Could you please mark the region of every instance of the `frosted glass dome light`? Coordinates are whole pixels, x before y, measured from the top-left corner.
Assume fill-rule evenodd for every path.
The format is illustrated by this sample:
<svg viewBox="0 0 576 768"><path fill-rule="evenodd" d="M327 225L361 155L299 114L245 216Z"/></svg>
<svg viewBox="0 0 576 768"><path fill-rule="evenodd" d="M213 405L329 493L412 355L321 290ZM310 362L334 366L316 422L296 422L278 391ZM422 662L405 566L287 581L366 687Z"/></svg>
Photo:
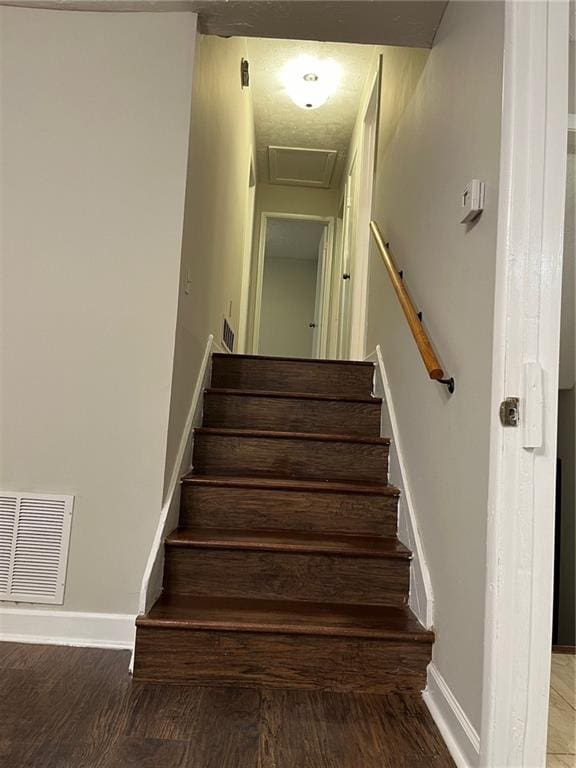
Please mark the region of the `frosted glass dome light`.
<svg viewBox="0 0 576 768"><path fill-rule="evenodd" d="M306 55L302 55L286 64L281 73L281 79L289 96L296 105L304 109L315 109L324 104L337 89L341 78L341 68L336 62L330 59L319 59Z"/></svg>

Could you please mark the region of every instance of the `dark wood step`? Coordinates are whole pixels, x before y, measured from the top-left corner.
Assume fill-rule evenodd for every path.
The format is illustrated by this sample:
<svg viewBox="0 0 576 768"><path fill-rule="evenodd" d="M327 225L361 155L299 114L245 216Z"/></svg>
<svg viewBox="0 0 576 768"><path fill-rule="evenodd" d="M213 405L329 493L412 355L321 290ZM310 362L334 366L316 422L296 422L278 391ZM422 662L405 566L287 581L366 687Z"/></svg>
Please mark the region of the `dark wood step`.
<svg viewBox="0 0 576 768"><path fill-rule="evenodd" d="M224 631L298 634L390 640L398 640L408 642L433 643L433 633L423 628L407 607L373 606L353 604L304 602L220 597L201 597L164 593L146 616L138 616L137 627L148 627L178 629L216 629Z"/></svg>
<svg viewBox="0 0 576 768"><path fill-rule="evenodd" d="M366 397L372 394L374 367L372 363L346 361L306 360L294 358L268 357L242 355L214 354L212 360L212 387L216 388L315 393L333 395Z"/></svg>
<svg viewBox="0 0 576 768"><path fill-rule="evenodd" d="M387 485L389 440L379 437L381 401L371 396L374 366L367 363L214 354L211 384L204 397L204 426L194 431L193 472L181 482L180 527L165 540L164 593L148 615L137 619L134 678L141 680L209 685L259 686L378 693L422 691L434 636L422 628L407 607L411 554L395 536L399 491Z"/></svg>
<svg viewBox="0 0 576 768"><path fill-rule="evenodd" d="M264 476L282 478L300 478L337 481L378 482L383 483L387 482L389 440L385 438L311 434L305 433L200 428L195 430L194 441L193 466L196 474Z"/></svg>
<svg viewBox="0 0 576 768"><path fill-rule="evenodd" d="M432 634L424 630L406 609L363 608L353 605L335 605L255 600L231 600L219 598L187 598L163 596L147 617L139 617L137 624L134 676L137 680L184 682L218 685L260 686L377 693L422 691L426 682L426 669L431 657Z"/></svg>
<svg viewBox="0 0 576 768"><path fill-rule="evenodd" d="M215 529L178 528L165 539L168 546L214 549L237 549L245 551L290 552L310 554L337 554L350 557L371 557L410 560L411 552L395 538L388 538L369 536L353 536L342 534L313 533L297 531L227 529Z"/></svg>
<svg viewBox="0 0 576 768"><path fill-rule="evenodd" d="M164 585L165 591L176 594L288 600L302 600L381 605L404 605L407 599L409 584L410 553L395 539L374 540L369 546L365 537L356 545L352 537L329 537L318 534L307 544L305 535L298 536L295 532L276 532L206 531L179 531L166 540Z"/></svg>
<svg viewBox="0 0 576 768"><path fill-rule="evenodd" d="M183 479L181 494L180 526L185 527L230 527L248 530L259 528L389 536L395 536L397 529L397 507L399 492L395 487L375 484L365 485L354 483L334 483L300 480L281 480L270 478L196 476L192 474Z"/></svg>
<svg viewBox="0 0 576 768"><path fill-rule="evenodd" d="M204 395L204 426L262 430L308 432L376 436L380 435L381 400L374 398L356 398L297 393L288 393L233 389L207 389Z"/></svg>

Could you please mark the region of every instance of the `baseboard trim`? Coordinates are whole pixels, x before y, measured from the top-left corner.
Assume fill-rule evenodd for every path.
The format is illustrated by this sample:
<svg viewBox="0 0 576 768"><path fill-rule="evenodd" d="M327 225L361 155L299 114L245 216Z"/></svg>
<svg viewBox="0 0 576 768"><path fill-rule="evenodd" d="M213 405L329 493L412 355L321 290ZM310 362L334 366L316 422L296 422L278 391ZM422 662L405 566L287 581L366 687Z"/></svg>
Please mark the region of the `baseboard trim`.
<svg viewBox="0 0 576 768"><path fill-rule="evenodd" d="M162 589L164 561L164 540L167 534L177 526L180 508L180 479L189 471L193 448L193 429L202 423L203 391L209 384L211 373L211 357L214 349L222 350L221 346L214 341L214 335L209 335L197 378L186 421L181 436L178 450L174 463L167 492L159 517L141 584L139 603L139 613L145 615Z"/></svg>
<svg viewBox="0 0 576 768"><path fill-rule="evenodd" d="M410 582L409 605L411 609L425 627L429 629L433 627L433 616L434 600L431 580L426 560L423 543L420 535L415 505L410 490L409 477L402 447L402 442L390 386L380 346L376 346L376 351L365 359L375 363L375 394L381 395L383 399L381 425L381 434L392 437L389 455L389 482L399 488L401 492L398 508L398 537L413 553L410 571Z"/></svg>
<svg viewBox="0 0 576 768"><path fill-rule="evenodd" d="M567 654L576 655L576 646L572 645L552 645L552 653L559 654Z"/></svg>
<svg viewBox="0 0 576 768"><path fill-rule="evenodd" d="M449 750L457 768L477 768L479 761L479 754L480 742L479 735L446 682L435 665L431 663L428 668L428 678L427 687L423 695L424 700Z"/></svg>
<svg viewBox="0 0 576 768"><path fill-rule="evenodd" d="M120 649L131 649L134 643L135 629L135 614L115 614L88 612L54 611L36 609L0 608L0 641L9 642L44 644Z"/></svg>

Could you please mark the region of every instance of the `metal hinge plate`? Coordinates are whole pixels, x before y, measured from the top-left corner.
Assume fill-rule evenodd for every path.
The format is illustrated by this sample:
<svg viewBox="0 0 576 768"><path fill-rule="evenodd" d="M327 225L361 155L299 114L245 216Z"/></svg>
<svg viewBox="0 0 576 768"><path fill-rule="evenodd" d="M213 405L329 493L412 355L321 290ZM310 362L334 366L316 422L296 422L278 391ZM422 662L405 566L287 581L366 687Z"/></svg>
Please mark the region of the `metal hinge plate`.
<svg viewBox="0 0 576 768"><path fill-rule="evenodd" d="M519 425L520 418L519 413L519 397L509 397L502 401L500 408L500 420L503 426L516 427Z"/></svg>

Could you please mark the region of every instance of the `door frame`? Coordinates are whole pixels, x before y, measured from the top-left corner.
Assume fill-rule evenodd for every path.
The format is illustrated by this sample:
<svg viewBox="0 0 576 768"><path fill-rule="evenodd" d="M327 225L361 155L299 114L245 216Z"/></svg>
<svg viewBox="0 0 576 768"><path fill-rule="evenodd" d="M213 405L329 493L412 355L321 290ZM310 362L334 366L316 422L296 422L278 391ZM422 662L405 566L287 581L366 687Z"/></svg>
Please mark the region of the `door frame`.
<svg viewBox="0 0 576 768"><path fill-rule="evenodd" d="M370 233L369 224L372 217L373 187L377 145L381 74L381 59L379 55L377 66L371 76L371 83L363 110L361 139L358 155L359 162L356 197L352 204L357 207L353 212L354 226L354 236L351 269L349 355L351 359L363 360L366 355L367 313L370 255Z"/></svg>
<svg viewBox="0 0 576 768"><path fill-rule="evenodd" d="M340 210L335 218L334 239L332 267L332 273L330 277L330 306L327 354L327 358L337 359L338 355L338 348L339 320L340 310L339 303L342 278L341 276L342 250L344 246L343 234L344 236L343 213L340 216Z"/></svg>
<svg viewBox="0 0 576 768"><path fill-rule="evenodd" d="M326 262L323 267L323 278L321 286L317 286L317 292L320 288L322 293L321 304L319 358L326 357L328 338L328 326L330 306L330 293L329 288L330 282L326 275L331 275L334 247L334 217L327 217L308 214L264 211L260 215L259 237L256 270L256 283L254 311L254 321L252 339L252 349L254 354L258 354L260 330L263 285L265 250L267 225L269 219L280 219L312 221L325 223L327 230Z"/></svg>
<svg viewBox="0 0 576 768"><path fill-rule="evenodd" d="M556 422L558 386L560 313L568 109L568 2L554 0L526 3L505 0L504 76L494 323L487 549L483 691L480 761L481 768L530 768L545 765L551 649L556 461ZM519 428L501 426L498 414L501 400L518 395L521 404Z"/></svg>
<svg viewBox="0 0 576 768"><path fill-rule="evenodd" d="M314 321L316 325L314 329L312 355L316 360L326 356L329 332L329 317L330 309L329 304L330 298L329 285L331 274L325 267L330 264L334 249L332 244L331 252L329 253L330 248L328 227L325 226L319 243L316 282L316 290L314 314ZM324 306L326 310L323 315ZM322 252L319 251L322 245Z"/></svg>
<svg viewBox="0 0 576 768"><path fill-rule="evenodd" d="M254 237L256 184L256 172L253 152L249 156L248 183L246 202L246 214L244 234L242 269L239 315L238 342L237 348L239 353L247 352L248 336L247 330L248 326L250 283L252 260L253 241Z"/></svg>
<svg viewBox="0 0 576 768"><path fill-rule="evenodd" d="M337 359L348 359L350 351L350 338L352 303L352 296L349 281L352 268L352 257L354 246L352 235L354 228L355 204L354 198L357 189L358 157L357 149L353 155L347 172L343 190L342 241L342 246L339 253L340 259L338 267L339 286L338 297L338 317L336 347ZM348 277L344 278L345 273Z"/></svg>

